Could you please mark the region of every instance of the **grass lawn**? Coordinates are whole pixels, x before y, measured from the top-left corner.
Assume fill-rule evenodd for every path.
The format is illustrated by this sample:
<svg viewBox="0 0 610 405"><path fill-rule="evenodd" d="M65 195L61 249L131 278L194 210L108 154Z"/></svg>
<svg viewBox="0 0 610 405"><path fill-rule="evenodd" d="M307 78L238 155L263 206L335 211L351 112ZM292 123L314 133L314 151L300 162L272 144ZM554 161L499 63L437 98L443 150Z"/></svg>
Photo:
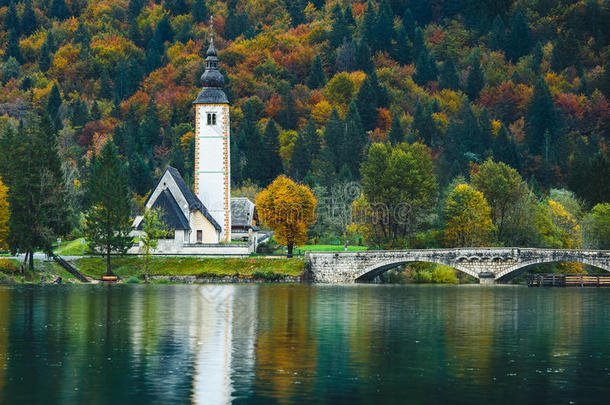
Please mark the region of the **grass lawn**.
<svg viewBox="0 0 610 405"><path fill-rule="evenodd" d="M54 253L61 256L81 256L83 253L83 246L80 238L75 240L71 241L62 242L59 249L54 249ZM88 248L87 244L84 245L84 251L87 252Z"/></svg>
<svg viewBox="0 0 610 405"><path fill-rule="evenodd" d="M242 276L254 276L261 273L280 276L300 276L304 269L304 262L299 259L229 258L170 257L151 257L149 272L150 276L232 276L238 274ZM144 259L140 257L117 257L112 259L112 266L113 272L122 278L135 277L144 277ZM75 261L75 265L81 272L90 277L99 278L106 271L104 258L99 257L88 257Z"/></svg>

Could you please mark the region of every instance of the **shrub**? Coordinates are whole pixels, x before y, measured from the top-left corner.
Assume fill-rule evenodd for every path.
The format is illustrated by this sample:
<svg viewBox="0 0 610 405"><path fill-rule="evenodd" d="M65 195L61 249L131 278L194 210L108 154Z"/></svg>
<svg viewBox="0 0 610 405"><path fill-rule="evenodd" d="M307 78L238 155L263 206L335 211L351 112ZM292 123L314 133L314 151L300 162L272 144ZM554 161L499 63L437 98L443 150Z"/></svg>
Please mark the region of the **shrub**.
<svg viewBox="0 0 610 405"><path fill-rule="evenodd" d="M256 271L252 273L252 278L257 280L274 281L278 280L281 276L271 271L266 271L256 270Z"/></svg>
<svg viewBox="0 0 610 405"><path fill-rule="evenodd" d="M136 277L131 277L126 280L126 283L132 284L136 284L140 283L140 280Z"/></svg>
<svg viewBox="0 0 610 405"><path fill-rule="evenodd" d="M18 267L17 263L13 260L8 259L4 258L0 258L0 271L7 273L14 273L17 271Z"/></svg>
<svg viewBox="0 0 610 405"><path fill-rule="evenodd" d="M418 270L413 272L413 281L416 283L428 283L432 282L432 273L426 270Z"/></svg>
<svg viewBox="0 0 610 405"><path fill-rule="evenodd" d="M433 283L444 284L454 284L458 283L458 279L453 269L448 267L440 266L434 269L431 275Z"/></svg>

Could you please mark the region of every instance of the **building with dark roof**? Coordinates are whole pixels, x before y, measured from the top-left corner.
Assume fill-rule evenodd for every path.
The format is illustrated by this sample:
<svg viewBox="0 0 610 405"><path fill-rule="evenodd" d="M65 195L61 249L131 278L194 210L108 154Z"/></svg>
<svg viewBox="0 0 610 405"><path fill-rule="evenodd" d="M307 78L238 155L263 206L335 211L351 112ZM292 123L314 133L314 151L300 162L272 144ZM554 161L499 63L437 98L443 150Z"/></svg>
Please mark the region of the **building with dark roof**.
<svg viewBox="0 0 610 405"><path fill-rule="evenodd" d="M207 208L187 186L179 172L174 167L168 167L159 180L149 196L145 204L145 209L159 209L162 214L162 218L169 235L173 235L173 239L164 240L163 244L171 252L180 251L184 245L195 244L216 244L220 242L221 227L209 212ZM141 231L142 223L142 217L138 217L134 222L135 231Z"/></svg>

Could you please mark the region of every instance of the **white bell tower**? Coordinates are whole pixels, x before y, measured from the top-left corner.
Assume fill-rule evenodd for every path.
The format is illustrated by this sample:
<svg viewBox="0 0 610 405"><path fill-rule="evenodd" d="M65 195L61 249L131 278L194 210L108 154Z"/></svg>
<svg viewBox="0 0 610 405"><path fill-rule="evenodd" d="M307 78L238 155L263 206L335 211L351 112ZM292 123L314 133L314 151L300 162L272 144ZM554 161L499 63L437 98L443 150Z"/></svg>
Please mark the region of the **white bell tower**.
<svg viewBox="0 0 610 405"><path fill-rule="evenodd" d="M230 129L229 102L222 88L224 84L224 77L218 70L218 58L214 43L212 17L210 17L210 44L206 54L206 69L201 78L203 88L194 102L196 119L194 192L207 208L212 216L222 228L220 242L230 242L231 236L231 209L230 160Z"/></svg>

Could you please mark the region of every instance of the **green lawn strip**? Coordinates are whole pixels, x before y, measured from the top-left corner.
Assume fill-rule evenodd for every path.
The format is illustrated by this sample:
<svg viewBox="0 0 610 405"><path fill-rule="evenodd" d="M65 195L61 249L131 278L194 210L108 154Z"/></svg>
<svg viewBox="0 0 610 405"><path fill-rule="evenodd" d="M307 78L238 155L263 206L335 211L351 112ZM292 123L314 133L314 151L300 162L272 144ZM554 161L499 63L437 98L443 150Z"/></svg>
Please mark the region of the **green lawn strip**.
<svg viewBox="0 0 610 405"><path fill-rule="evenodd" d="M83 254L83 251L86 252L88 251L88 246L89 245L85 244L84 249L80 238L75 240L71 241L62 242L59 249L54 249L54 253L61 256L79 256Z"/></svg>
<svg viewBox="0 0 610 405"><path fill-rule="evenodd" d="M149 272L151 276L197 276L201 277L226 276L233 276L237 274L241 276L255 276L260 273L273 274L279 276L298 276L302 274L304 267L304 261L297 259L233 258L208 258L186 257L151 257ZM142 279L144 272L144 259L140 257L116 257L111 259L113 272L122 278L136 277ZM97 257L78 259L75 263L76 267L85 275L99 279L106 269L104 259Z"/></svg>

